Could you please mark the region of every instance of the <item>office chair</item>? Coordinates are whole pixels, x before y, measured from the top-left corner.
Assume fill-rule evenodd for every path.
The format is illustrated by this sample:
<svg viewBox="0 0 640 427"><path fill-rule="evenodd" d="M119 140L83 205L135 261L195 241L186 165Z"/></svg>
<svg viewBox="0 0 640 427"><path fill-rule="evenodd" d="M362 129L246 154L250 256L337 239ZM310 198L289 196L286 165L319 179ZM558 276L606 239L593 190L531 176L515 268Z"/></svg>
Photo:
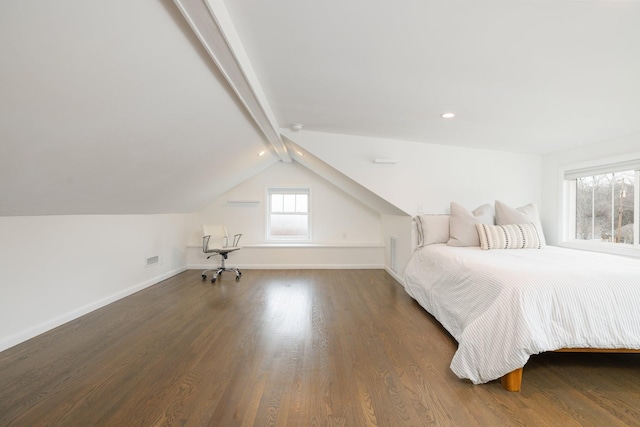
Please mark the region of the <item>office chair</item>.
<svg viewBox="0 0 640 427"><path fill-rule="evenodd" d="M215 269L207 269L202 272L202 279L206 280L208 271L214 272L211 281L214 284L219 274L225 271L234 271L238 282L242 274L240 270L234 267L230 268L225 267L225 261L228 257L229 253L241 249L238 244L242 234L235 234L232 245L228 246L229 238L226 230L223 225L203 225L203 253L208 254L207 259L219 255L221 256L221 266Z"/></svg>

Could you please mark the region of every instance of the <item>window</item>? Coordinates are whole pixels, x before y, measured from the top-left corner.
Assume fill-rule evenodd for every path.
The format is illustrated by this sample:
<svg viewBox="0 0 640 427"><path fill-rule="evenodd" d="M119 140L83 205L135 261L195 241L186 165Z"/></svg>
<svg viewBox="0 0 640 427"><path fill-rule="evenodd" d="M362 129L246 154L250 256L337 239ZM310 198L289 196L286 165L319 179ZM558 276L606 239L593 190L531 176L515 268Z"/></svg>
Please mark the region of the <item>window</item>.
<svg viewBox="0 0 640 427"><path fill-rule="evenodd" d="M310 240L311 235L310 230L310 190L306 188L268 188L267 236L267 240L294 240L301 241Z"/></svg>
<svg viewBox="0 0 640 427"><path fill-rule="evenodd" d="M567 202L565 242L587 242L599 244L601 250L607 251L604 246L612 246L634 248L640 248L638 225L639 206L640 172L640 160L566 171L564 176Z"/></svg>

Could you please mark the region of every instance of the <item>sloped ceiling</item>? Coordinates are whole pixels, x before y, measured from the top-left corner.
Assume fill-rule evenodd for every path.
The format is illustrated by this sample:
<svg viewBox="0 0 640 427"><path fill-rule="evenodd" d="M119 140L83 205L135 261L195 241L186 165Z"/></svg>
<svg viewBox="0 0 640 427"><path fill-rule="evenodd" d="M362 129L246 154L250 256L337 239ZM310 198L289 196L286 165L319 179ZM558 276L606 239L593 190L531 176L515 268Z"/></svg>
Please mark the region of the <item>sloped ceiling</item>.
<svg viewBox="0 0 640 427"><path fill-rule="evenodd" d="M210 202L213 198L278 160L277 155L256 156L261 150L269 150L270 145L232 92L172 1L87 1L7 0L0 4L0 215L95 214L190 212Z"/></svg>
<svg viewBox="0 0 640 427"><path fill-rule="evenodd" d="M640 35L640 1L456 1L414 0L396 2L365 0L307 2L296 0L220 0L88 1L4 0L0 6L0 215L159 213L194 211L255 173L287 157L277 150L280 136L267 133L208 52L180 12L181 2L196 3L212 8L224 6L237 41L254 73L252 92L268 104L264 113L275 128L303 122L304 130L542 154L623 135L640 134L640 57L637 46ZM458 114L452 121L439 118L447 110Z"/></svg>
<svg viewBox="0 0 640 427"><path fill-rule="evenodd" d="M640 133L640 51L640 1L522 0L411 0L394 2L379 0L269 1L235 0L225 2L279 123L284 127L301 122L307 130L529 153L544 154L622 135ZM457 113L453 120L443 120L439 114L449 111Z"/></svg>
<svg viewBox="0 0 640 427"><path fill-rule="evenodd" d="M286 129L282 129L283 139L288 146L295 161L323 178L347 194L379 213L385 215L410 216L411 214L388 201L365 186L361 183L357 182L294 142L296 135Z"/></svg>

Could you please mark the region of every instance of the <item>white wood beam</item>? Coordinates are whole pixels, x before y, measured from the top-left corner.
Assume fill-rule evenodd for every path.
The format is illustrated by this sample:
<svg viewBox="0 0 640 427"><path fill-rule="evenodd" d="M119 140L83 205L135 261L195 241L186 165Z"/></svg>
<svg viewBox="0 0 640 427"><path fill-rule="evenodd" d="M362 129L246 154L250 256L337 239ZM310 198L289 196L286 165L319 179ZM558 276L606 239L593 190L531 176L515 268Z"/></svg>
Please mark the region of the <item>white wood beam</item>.
<svg viewBox="0 0 640 427"><path fill-rule="evenodd" d="M263 91L226 8L222 0L173 0L198 38L223 75L282 161L291 163L291 157L281 137L277 123Z"/></svg>
<svg viewBox="0 0 640 427"><path fill-rule="evenodd" d="M282 128L281 131L282 138L287 145L294 161L304 166L308 169L322 177L352 197L358 200L372 209L381 214L386 215L411 216L411 215L351 178L341 171L333 167L303 148L294 141L301 133Z"/></svg>

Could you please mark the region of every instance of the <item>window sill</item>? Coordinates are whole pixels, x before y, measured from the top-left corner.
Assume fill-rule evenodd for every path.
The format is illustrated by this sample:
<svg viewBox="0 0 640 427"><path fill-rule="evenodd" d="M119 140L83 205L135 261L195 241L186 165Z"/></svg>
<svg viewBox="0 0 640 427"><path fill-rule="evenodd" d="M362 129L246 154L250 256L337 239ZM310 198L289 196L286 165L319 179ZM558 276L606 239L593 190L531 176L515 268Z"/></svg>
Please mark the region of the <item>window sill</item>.
<svg viewBox="0 0 640 427"><path fill-rule="evenodd" d="M640 258L640 247L614 243L599 242L575 240L566 241L559 244L560 247L604 253L637 258Z"/></svg>
<svg viewBox="0 0 640 427"><path fill-rule="evenodd" d="M240 244L241 247L246 248L384 248L385 245L373 243L320 243L284 242L282 243L254 243ZM203 245L190 245L187 247L196 247L201 249Z"/></svg>
<svg viewBox="0 0 640 427"><path fill-rule="evenodd" d="M243 245L243 247L260 248L280 248L278 247L295 248L374 248L385 247L381 244L357 243L314 243L292 242L285 242L281 243L277 242L271 242L269 243L251 243Z"/></svg>

